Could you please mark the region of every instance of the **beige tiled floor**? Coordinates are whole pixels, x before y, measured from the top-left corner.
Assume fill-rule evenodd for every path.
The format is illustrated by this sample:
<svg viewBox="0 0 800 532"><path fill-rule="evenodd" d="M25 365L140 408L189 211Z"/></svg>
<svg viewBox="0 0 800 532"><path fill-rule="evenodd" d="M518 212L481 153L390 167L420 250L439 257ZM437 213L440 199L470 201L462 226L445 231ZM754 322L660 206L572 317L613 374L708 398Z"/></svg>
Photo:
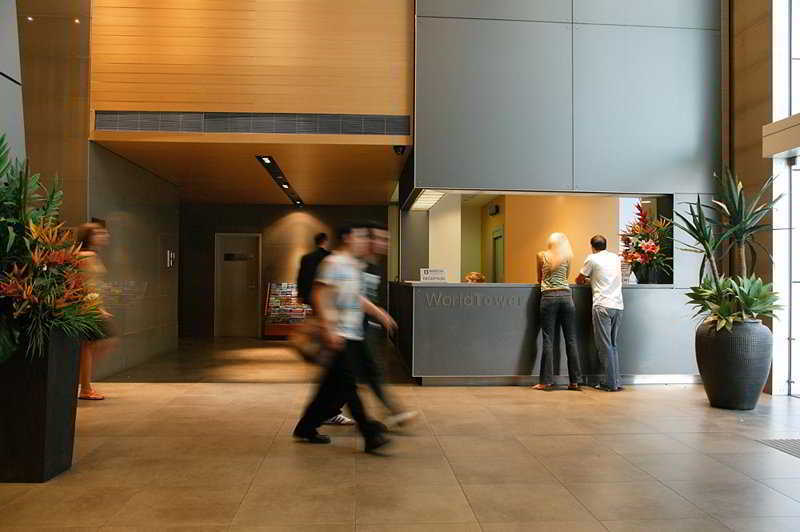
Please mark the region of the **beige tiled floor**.
<svg viewBox="0 0 800 532"><path fill-rule="evenodd" d="M409 407L423 412L417 423L395 436L390 458L361 454L360 441L352 427L325 428L334 439L332 446L313 446L292 441L291 430L313 388L315 372L279 345L260 342L188 342L181 350L97 384L109 400L79 405L74 469L44 485L0 485L0 530L140 530L372 532L550 531L569 532L708 531L775 532L800 530L800 460L758 443L760 438L800 436L800 399L764 397L754 412L729 412L709 408L701 386L637 386L615 395L598 392L537 392L525 387L422 388L406 381L395 363L389 366L393 393ZM367 391L363 392L373 413L381 412Z"/></svg>

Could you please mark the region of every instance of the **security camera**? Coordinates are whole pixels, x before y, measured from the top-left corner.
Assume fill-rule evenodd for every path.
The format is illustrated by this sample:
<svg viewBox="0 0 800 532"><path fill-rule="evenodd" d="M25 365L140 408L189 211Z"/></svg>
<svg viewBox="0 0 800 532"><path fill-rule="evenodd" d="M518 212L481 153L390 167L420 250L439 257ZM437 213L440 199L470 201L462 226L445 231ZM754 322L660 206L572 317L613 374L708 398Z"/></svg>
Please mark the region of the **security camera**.
<svg viewBox="0 0 800 532"><path fill-rule="evenodd" d="M406 146L402 145L394 145L393 148L394 152L398 155L402 156L405 152L407 148Z"/></svg>

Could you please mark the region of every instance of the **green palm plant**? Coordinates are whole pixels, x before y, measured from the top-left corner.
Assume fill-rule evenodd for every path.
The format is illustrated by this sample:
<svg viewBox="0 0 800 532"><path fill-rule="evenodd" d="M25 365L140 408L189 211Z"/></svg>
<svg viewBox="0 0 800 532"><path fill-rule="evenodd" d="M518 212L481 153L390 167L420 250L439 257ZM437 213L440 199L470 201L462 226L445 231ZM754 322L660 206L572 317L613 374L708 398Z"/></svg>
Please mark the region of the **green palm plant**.
<svg viewBox="0 0 800 532"><path fill-rule="evenodd" d="M688 214L677 213L674 225L689 235L694 243L678 242L684 246L684 250L702 254L698 285L691 288L688 294L689 304L697 308L696 316L705 315L706 321L715 323L716 329L731 329L734 323L764 317L774 318L776 310L780 308L778 297L770 283L765 283L754 275L748 275L746 256L748 249L755 256L755 245L762 246L752 238L756 233L772 228L762 221L771 211L782 196L769 201L762 201L762 197L774 181L775 177L767 179L757 194L751 199L744 194L742 182L726 171L726 178L717 180L720 185L719 199L713 200L712 204L703 204L698 194L696 202L688 204ZM721 273L718 261L734 248L740 252L741 276L729 277Z"/></svg>
<svg viewBox="0 0 800 532"><path fill-rule="evenodd" d="M718 199L713 200L712 205L707 205L719 215L710 221L727 235L729 241L722 253L723 257L734 249L738 257L741 277L748 277L748 257L751 263L750 271L755 269L757 258L756 245L772 260L768 250L754 236L761 232L771 230L771 224L763 222L784 194L771 199L763 199L778 176L773 176L765 180L760 189L751 199L745 196L743 183L727 168L722 175L714 174L718 187Z"/></svg>

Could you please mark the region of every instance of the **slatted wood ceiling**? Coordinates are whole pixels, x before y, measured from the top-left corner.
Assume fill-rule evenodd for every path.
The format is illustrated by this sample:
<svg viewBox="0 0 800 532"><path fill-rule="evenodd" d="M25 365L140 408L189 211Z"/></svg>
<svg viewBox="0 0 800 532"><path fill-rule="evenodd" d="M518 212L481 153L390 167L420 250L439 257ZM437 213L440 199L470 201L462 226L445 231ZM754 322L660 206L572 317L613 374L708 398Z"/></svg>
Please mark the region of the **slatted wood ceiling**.
<svg viewBox="0 0 800 532"><path fill-rule="evenodd" d="M91 39L91 109L96 110L122 110L365 114L412 115L414 0L93 0Z"/></svg>

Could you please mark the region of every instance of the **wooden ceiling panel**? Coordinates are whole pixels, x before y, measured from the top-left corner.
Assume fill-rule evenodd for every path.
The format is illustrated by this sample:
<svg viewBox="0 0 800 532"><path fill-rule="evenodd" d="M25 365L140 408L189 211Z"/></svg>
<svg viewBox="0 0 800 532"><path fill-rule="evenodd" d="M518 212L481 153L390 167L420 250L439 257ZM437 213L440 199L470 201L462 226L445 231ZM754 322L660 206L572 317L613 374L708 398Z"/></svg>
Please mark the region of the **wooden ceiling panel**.
<svg viewBox="0 0 800 532"><path fill-rule="evenodd" d="M268 144L116 141L104 140L99 143L116 153L179 186L182 200L194 203L284 204L291 203L257 160L255 155L269 155L276 160L291 184L307 205L348 205L387 204L408 155L398 156L389 145Z"/></svg>

